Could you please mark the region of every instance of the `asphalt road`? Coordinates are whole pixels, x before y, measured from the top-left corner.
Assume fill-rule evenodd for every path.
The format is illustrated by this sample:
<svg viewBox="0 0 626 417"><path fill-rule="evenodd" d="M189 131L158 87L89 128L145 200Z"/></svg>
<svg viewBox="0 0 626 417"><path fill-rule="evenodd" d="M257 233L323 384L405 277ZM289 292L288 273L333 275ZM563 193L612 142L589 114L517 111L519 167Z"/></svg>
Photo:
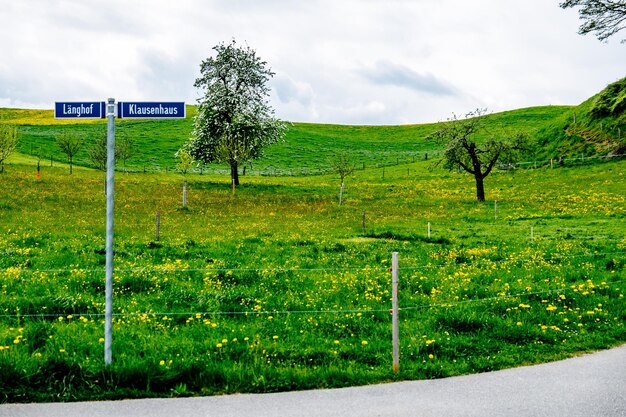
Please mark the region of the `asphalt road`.
<svg viewBox="0 0 626 417"><path fill-rule="evenodd" d="M523 417L561 416L568 417L626 417L626 345L613 349L562 361L489 373L435 380L394 383L352 388L268 394L252 394L178 399L132 400L105 402L59 403L49 404L0 404L0 417L107 417L114 416L137 417L228 417L232 416L283 417L293 416L304 417L364 417L383 416L396 417L463 416L498 417L508 416Z"/></svg>

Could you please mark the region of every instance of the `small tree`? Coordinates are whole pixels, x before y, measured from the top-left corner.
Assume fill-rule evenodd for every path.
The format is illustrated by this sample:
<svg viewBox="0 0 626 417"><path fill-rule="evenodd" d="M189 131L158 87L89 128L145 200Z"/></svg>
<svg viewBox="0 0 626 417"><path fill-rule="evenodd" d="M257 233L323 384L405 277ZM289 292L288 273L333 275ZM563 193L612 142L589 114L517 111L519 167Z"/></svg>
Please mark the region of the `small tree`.
<svg viewBox="0 0 626 417"><path fill-rule="evenodd" d="M341 182L341 185L339 197L339 205L342 205L342 199L344 188L344 179L353 173L355 169L354 165L351 161L348 155L344 153L339 153L332 161L332 168L334 172L339 174Z"/></svg>
<svg viewBox="0 0 626 417"><path fill-rule="evenodd" d="M468 113L464 119L459 119L456 115L433 134L434 138L446 142L444 154L444 166L450 170L461 169L473 175L475 179L477 201L485 201L484 180L492 171L498 161L509 163L513 163L521 151L526 148L526 137L522 134L517 134L511 139L497 139L492 137L480 142L476 140L481 127L486 109L479 109L475 111Z"/></svg>
<svg viewBox="0 0 626 417"><path fill-rule="evenodd" d="M18 143L18 135L16 126L2 124L0 127L0 173L4 173L4 166L5 162L8 158L14 151Z"/></svg>
<svg viewBox="0 0 626 417"><path fill-rule="evenodd" d="M96 168L102 171L106 171L107 161L107 138L106 133L103 135L98 135L94 141L90 145L87 149L89 159Z"/></svg>
<svg viewBox="0 0 626 417"><path fill-rule="evenodd" d="M618 32L626 28L626 2L623 0L567 0L559 5L564 9L581 6L579 13L579 17L583 22L579 28L579 34L584 35L590 33L595 33L595 35L600 41L604 41ZM625 38L621 43L626 42Z"/></svg>
<svg viewBox="0 0 626 417"><path fill-rule="evenodd" d="M182 149L177 152L176 157L178 161L176 167L183 175L183 196L182 207L185 208L187 199L187 180L186 176L187 172L191 169L194 160L190 153L183 149Z"/></svg>
<svg viewBox="0 0 626 417"><path fill-rule="evenodd" d="M74 173L73 172L73 159L83 145L83 140L82 136L76 133L68 131L62 131L56 138L57 144L63 153L67 156L70 168L70 174Z"/></svg>
<svg viewBox="0 0 626 417"><path fill-rule="evenodd" d="M116 158L122 161L123 167L124 172L126 172L126 164L127 160L134 156L136 152L135 143L133 139L125 132L121 132L115 142L115 148Z"/></svg>
<svg viewBox="0 0 626 417"><path fill-rule="evenodd" d="M37 172L36 177L37 179L41 179L41 165L42 155L42 151L41 147L40 147L37 154Z"/></svg>
<svg viewBox="0 0 626 417"><path fill-rule="evenodd" d="M107 133L108 132L104 131L96 137L87 150L88 155L89 159L97 169L105 172L104 181L104 186L105 194L106 196L106 176L108 152L108 142ZM116 143L115 151L114 155L116 160L118 159L120 153Z"/></svg>
<svg viewBox="0 0 626 417"><path fill-rule="evenodd" d="M203 97L198 99L198 109L195 117L193 134L185 148L195 160L203 163L220 162L229 164L233 186L239 185L238 167L261 156L263 148L282 139L285 127L281 121L273 117L273 110L268 102L269 90L267 83L274 74L250 47L238 47L234 39L229 45L219 44L213 48L217 53L215 57L210 57L201 63L201 75L195 82L194 86L203 90Z"/></svg>

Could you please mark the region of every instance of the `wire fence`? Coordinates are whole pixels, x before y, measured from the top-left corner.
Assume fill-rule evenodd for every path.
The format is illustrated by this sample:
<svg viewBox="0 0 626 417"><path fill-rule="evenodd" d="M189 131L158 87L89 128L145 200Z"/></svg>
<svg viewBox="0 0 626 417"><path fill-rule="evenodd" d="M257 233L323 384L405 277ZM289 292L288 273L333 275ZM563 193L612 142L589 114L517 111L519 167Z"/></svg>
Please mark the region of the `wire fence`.
<svg viewBox="0 0 626 417"><path fill-rule="evenodd" d="M245 164L239 168L241 176L285 177L300 176L308 177L326 175L334 173L333 164L314 164L302 163L305 166L291 167L287 166L271 165L259 165ZM549 167L553 168L581 164L596 160L601 161L617 160L626 157L624 153L615 154L571 157L524 161L512 163L502 163L497 166L500 171L507 171L525 168L530 169ZM409 156L404 153L396 158L392 156L378 161L369 159L365 161L355 159L352 164L355 171L400 167L426 160L435 160L443 157L444 149L433 150L416 152ZM140 174L177 173L182 175L181 171L174 166L162 165L156 162L147 161L147 162L134 162L127 167L117 167L116 170L127 173ZM228 175L232 172L228 166L215 164L197 165L189 169L188 173L198 175ZM62 163L67 162L49 158L41 159L41 167L52 166L53 162Z"/></svg>
<svg viewBox="0 0 626 417"><path fill-rule="evenodd" d="M153 273L158 272L162 273L183 272L191 273L196 272L204 273L209 272L254 272L258 273L271 272L275 273L296 272L339 272L350 271L373 272L388 272L390 267L327 267L305 268L298 267L284 268L247 268L233 267L189 268L149 267L138 267L136 268L114 268L114 273L127 273L146 272ZM519 258L521 259L497 260L488 260L480 262L462 262L406 266L399 267L399 271L448 268L455 267L462 265L484 266L503 265L515 263L530 263L538 258ZM2 268L0 273L16 272L29 274L40 273L56 273L56 274L77 272L86 273L104 273L106 268L90 268L30 269L14 269ZM613 252L598 252L573 255L558 255L541 259L545 262L551 262L572 259L621 255L626 255L626 251L615 251Z"/></svg>
<svg viewBox="0 0 626 417"><path fill-rule="evenodd" d="M502 163L497 166L500 171L507 171L525 168L532 169L550 167L552 168L578 164L596 160L601 161L617 160L626 157L626 154L613 154L609 155L602 155L547 159L541 160L524 161L513 163ZM329 163L327 166L288 168L277 166L262 166L258 167L244 166L240 175L250 175L276 177L303 176L305 177L327 175L335 172ZM405 166L423 160L431 160L443 157L443 150L417 153L415 157L391 158L384 161L374 162L354 161L353 166L355 171L362 171L374 169L383 169ZM190 173L200 175L204 174L227 175L231 173L230 168L216 165L207 165L205 166L191 168ZM164 167L157 164L147 168L131 170L127 172L142 173L167 173L174 172L181 173L174 167Z"/></svg>
<svg viewBox="0 0 626 417"><path fill-rule="evenodd" d="M287 315L298 315L307 314L311 315L380 313L389 312L389 308L332 308L329 309L267 310L213 311L121 312L113 313L113 317L164 316L237 316ZM248 272L262 273L311 272L378 272L387 274L391 272L390 267L342 268L229 268L225 267L215 268L178 268L146 267L144 268L115 269L114 274L141 273L225 273ZM477 262L448 263L407 266L398 268L399 272L405 271L430 270L449 268L458 268L469 265L484 268L515 264L528 264L538 261L553 263L558 261L598 257L626 256L626 251L616 251L614 252L590 253L571 255L558 255L540 259L534 258L499 260L488 260ZM444 307L453 307L461 305L499 301L503 300L524 298L548 294L560 294L575 291L568 287L560 287L538 291L527 291L518 293L463 300L447 300L442 302L416 305L406 305L399 307L398 311L413 311ZM78 269L15 269L5 268L0 270L0 274L6 273L17 274L25 273L29 274L44 273L59 274L84 273L105 274L105 268ZM28 313L0 314L0 318L18 319L25 318L48 318L59 317L59 313ZM104 313L84 311L86 312L72 312L71 316L82 317L105 317ZM603 284L610 285L623 284L626 280L619 278L613 281L591 282L595 285Z"/></svg>

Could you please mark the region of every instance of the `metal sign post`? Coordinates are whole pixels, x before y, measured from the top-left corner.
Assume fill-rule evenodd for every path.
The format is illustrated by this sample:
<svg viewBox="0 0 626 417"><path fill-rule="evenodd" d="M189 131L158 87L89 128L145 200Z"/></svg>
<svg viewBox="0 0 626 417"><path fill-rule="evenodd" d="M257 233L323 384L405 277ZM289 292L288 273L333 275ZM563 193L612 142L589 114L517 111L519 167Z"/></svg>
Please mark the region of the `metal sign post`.
<svg viewBox="0 0 626 417"><path fill-rule="evenodd" d="M105 298L105 328L104 355L105 365L108 366L112 363L112 293L113 271L114 209L114 181L115 159L115 99L109 97L106 108L107 122L107 167L106 182L107 186L106 199L106 275Z"/></svg>
<svg viewBox="0 0 626 417"><path fill-rule="evenodd" d="M114 182L115 160L115 118L157 118L170 119L186 117L186 107L184 102L118 102L116 107L115 98L109 98L106 103L97 101L79 102L55 102L54 117L58 119L73 119L96 118L107 118L107 154L106 177L106 261L105 272L106 276L105 289L104 361L106 366L112 365L112 325L113 309L112 305L113 291L114 227ZM117 109L119 114L115 114Z"/></svg>

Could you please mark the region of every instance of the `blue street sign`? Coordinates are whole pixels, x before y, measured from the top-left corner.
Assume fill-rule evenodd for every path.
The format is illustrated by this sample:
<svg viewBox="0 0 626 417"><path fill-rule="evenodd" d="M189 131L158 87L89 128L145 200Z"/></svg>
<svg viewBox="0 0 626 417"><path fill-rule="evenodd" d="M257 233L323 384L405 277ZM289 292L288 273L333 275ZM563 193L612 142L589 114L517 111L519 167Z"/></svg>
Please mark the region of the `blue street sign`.
<svg viewBox="0 0 626 417"><path fill-rule="evenodd" d="M105 118L105 102L55 102L54 118Z"/></svg>
<svg viewBox="0 0 626 417"><path fill-rule="evenodd" d="M118 118L185 118L185 102L118 102Z"/></svg>

